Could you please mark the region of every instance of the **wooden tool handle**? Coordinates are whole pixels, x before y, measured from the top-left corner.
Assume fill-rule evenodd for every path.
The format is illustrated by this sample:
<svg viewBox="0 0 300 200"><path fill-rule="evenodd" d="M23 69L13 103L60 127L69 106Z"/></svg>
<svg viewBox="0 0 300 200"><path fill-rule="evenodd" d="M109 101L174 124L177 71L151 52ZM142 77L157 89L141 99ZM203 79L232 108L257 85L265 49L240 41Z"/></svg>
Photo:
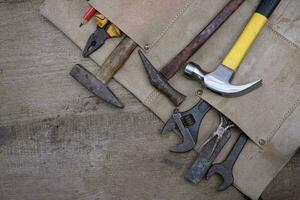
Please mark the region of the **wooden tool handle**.
<svg viewBox="0 0 300 200"><path fill-rule="evenodd" d="M175 89L171 86L169 85L165 85L167 86L163 86L160 91L161 91L165 94L167 95L174 105L179 106L185 99L187 97Z"/></svg>
<svg viewBox="0 0 300 200"><path fill-rule="evenodd" d="M137 46L137 45L133 40L126 36L124 38L112 52L107 58L102 65L100 72L97 76L98 79L102 81L106 84L109 80L111 80L113 76L127 60L128 58Z"/></svg>
<svg viewBox="0 0 300 200"><path fill-rule="evenodd" d="M156 81L151 81L151 84L168 97L173 104L177 106L178 106L185 100L186 96L182 94L171 86L167 81L161 81L163 80L156 79ZM162 78L164 78L163 76Z"/></svg>
<svg viewBox="0 0 300 200"><path fill-rule="evenodd" d="M197 50L208 40L231 15L244 1L245 0L231 0L218 14L193 40L178 54L165 66L160 71L163 76L168 80L176 74L176 72L180 70L180 69Z"/></svg>
<svg viewBox="0 0 300 200"><path fill-rule="evenodd" d="M222 64L231 69L234 71L237 71L239 66L242 61L255 40L267 22L268 19L279 4L280 0L262 0L257 8L255 13L253 15L235 43L232 48L224 59L222 63Z"/></svg>

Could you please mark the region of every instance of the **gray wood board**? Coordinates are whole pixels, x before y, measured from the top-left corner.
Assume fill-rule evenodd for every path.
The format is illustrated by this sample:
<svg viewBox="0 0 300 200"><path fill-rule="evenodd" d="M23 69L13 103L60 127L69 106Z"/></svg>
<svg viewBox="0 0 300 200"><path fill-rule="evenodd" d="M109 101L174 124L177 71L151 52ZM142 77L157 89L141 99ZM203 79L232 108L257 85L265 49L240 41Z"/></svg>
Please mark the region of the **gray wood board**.
<svg viewBox="0 0 300 200"><path fill-rule="evenodd" d="M196 186L185 181L183 177L186 169L191 163L195 156L195 152L184 154L174 154L167 151L168 147L177 142L178 138L173 135L163 137L158 134L162 123L130 93L113 80L108 84L127 107L123 110L115 109L92 95L69 76L70 69L76 63L81 63L94 73L98 68L91 60L82 58L80 50L72 43L57 29L39 14L39 10L42 0L0 0L0 199L50 199L87 199L91 200L102 199L234 199L244 199L236 189L232 188L222 193L215 192L216 185L220 182L217 176ZM294 157L270 185L263 195L264 199L299 199L300 195L298 191L300 180L300 152Z"/></svg>

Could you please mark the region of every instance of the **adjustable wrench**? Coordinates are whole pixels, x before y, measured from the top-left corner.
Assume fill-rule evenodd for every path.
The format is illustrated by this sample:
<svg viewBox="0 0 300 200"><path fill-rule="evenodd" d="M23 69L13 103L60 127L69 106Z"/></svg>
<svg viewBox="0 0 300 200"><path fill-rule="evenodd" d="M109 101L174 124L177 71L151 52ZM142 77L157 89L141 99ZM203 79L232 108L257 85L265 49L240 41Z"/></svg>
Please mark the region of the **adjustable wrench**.
<svg viewBox="0 0 300 200"><path fill-rule="evenodd" d="M198 133L201 123L202 120L205 115L211 108L211 107L208 103L203 100L200 100L196 105L189 110L184 112L180 112L176 109L171 117L167 122L163 128L161 133L163 134L174 129L179 129L183 139L182 143L177 145L170 148L170 151L178 153L183 153L192 150L195 146L197 142L198 137Z"/></svg>

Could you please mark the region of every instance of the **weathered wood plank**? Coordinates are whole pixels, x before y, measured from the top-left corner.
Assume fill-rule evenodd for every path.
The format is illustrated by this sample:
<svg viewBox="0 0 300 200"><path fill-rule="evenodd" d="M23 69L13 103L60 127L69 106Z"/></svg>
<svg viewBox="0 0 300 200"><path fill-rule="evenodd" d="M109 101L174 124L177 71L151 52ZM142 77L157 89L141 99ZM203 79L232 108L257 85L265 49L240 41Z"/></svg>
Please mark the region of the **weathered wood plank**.
<svg viewBox="0 0 300 200"><path fill-rule="evenodd" d="M61 117L28 122L10 127L2 127L0 162L1 167L0 180L0 189L1 199L72 199L76 198L91 199L118 199L122 198L129 199L186 199L207 198L222 199L226 197L234 199L241 199L239 193L232 188L224 193L215 193L215 186L217 179L212 180L209 184L203 183L196 187L189 184L183 179L182 175L193 158L194 153L184 154L175 154L167 152L166 147L175 142L173 137L162 139L158 132L162 124L158 121L154 115L148 112L137 113L103 114ZM153 126L148 126L150 121Z"/></svg>

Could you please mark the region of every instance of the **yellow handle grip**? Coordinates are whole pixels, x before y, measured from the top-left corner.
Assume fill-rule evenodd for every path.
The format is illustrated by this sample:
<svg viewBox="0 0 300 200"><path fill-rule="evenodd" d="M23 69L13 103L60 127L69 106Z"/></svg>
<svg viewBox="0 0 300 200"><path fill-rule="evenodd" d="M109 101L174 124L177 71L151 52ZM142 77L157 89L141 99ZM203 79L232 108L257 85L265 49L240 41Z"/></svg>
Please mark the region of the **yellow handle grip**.
<svg viewBox="0 0 300 200"><path fill-rule="evenodd" d="M104 28L109 22L107 18L103 15L102 14L97 12L95 15L95 17L96 25L100 27L100 28Z"/></svg>
<svg viewBox="0 0 300 200"><path fill-rule="evenodd" d="M120 29L115 25L109 22L107 18L103 15L100 13L96 13L95 15L96 25L101 28L105 28L106 25L109 24L107 27L106 31L109 36L112 37L120 37L122 35Z"/></svg>
<svg viewBox="0 0 300 200"><path fill-rule="evenodd" d="M231 69L234 71L237 71L240 64L247 53L248 50L259 34L266 23L268 18L261 14L256 12L252 17L237 40L223 61L222 64Z"/></svg>
<svg viewBox="0 0 300 200"><path fill-rule="evenodd" d="M122 35L120 29L115 25L111 23L108 27L106 31L109 36L112 37L120 37Z"/></svg>

